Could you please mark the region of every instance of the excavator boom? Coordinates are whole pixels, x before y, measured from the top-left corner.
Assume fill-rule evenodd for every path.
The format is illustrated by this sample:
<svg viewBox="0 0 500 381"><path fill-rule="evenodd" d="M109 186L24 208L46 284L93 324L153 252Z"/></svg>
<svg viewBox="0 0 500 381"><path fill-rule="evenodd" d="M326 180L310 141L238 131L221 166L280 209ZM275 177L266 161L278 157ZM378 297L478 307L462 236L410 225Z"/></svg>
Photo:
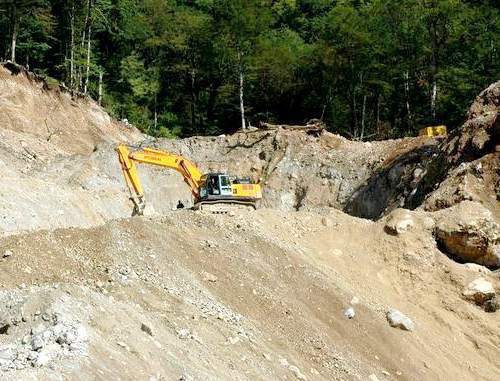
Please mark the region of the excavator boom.
<svg viewBox="0 0 500 381"><path fill-rule="evenodd" d="M195 199L199 199L199 187L202 174L195 164L181 156L162 151L149 148L145 148L140 151L131 152L126 145L119 145L116 149L125 179L130 195L135 207L135 214L142 214L145 206L144 199L144 191L137 170L136 162L155 165L175 170L181 174L190 188Z"/></svg>
<svg viewBox="0 0 500 381"><path fill-rule="evenodd" d="M246 205L255 208L257 202L262 196L260 184L251 183L249 180L237 179L231 182L229 174L215 173L203 174L193 162L181 156L164 151L148 148L131 152L127 146L119 145L116 149L126 183L130 194L130 198L134 204L134 214L142 215L145 207L144 192L138 173L136 163L149 164L175 170L181 174L188 185L194 198L196 208L201 209L203 205L226 204Z"/></svg>

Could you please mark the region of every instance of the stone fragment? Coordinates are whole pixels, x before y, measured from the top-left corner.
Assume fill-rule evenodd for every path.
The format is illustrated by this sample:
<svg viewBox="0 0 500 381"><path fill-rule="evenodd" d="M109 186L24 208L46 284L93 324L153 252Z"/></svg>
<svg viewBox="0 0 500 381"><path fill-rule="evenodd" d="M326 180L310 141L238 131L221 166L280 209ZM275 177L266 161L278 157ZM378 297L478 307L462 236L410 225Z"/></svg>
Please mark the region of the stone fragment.
<svg viewBox="0 0 500 381"><path fill-rule="evenodd" d="M396 209L390 214L388 218L385 226L385 230L390 234L395 235L399 235L404 233L410 230L415 226L415 222L411 215L409 211L404 209Z"/></svg>
<svg viewBox="0 0 500 381"><path fill-rule="evenodd" d="M415 329L414 324L411 319L399 311L395 309L391 309L387 312L386 316L388 321L391 326L391 327L398 328L408 331L412 331Z"/></svg>
<svg viewBox="0 0 500 381"><path fill-rule="evenodd" d="M468 299L474 301L478 305L483 305L487 301L491 299L495 296L495 291L492 284L484 278L478 278L473 281L467 285L462 294Z"/></svg>
<svg viewBox="0 0 500 381"><path fill-rule="evenodd" d="M344 316L348 318L349 319L351 319L355 317L355 310L351 307L347 308L344 312Z"/></svg>
<svg viewBox="0 0 500 381"><path fill-rule="evenodd" d="M177 331L177 335L179 339L189 339L191 336L190 330L185 328Z"/></svg>
<svg viewBox="0 0 500 381"><path fill-rule="evenodd" d="M289 365L289 370L293 373L298 380L304 381L307 379L305 375L301 372L299 368L293 365L291 365L290 367Z"/></svg>

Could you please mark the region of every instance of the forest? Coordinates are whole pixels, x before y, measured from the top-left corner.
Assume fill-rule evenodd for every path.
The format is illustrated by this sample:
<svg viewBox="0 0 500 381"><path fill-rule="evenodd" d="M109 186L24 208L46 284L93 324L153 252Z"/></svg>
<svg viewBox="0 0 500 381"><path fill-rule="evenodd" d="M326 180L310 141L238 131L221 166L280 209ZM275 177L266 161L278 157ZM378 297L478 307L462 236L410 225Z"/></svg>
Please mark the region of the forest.
<svg viewBox="0 0 500 381"><path fill-rule="evenodd" d="M330 131L358 140L372 140L415 135L422 126L443 124L455 129L464 119L467 108L479 91L500 78L500 2L496 0L124 0L0 0L0 61L13 61L44 77L49 84L62 84L76 94L86 94L98 101L116 118L125 119L152 136L170 137L230 133L241 128L258 125L259 121L302 124L312 119L321 119Z"/></svg>

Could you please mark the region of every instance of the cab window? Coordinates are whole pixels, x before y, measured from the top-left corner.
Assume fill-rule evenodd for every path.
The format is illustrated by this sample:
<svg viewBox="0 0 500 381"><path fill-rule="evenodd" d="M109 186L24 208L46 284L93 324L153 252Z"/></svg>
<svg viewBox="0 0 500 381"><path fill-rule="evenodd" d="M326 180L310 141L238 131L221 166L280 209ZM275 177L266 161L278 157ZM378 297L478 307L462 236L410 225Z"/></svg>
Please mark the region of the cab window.
<svg viewBox="0 0 500 381"><path fill-rule="evenodd" d="M221 186L225 187L230 186L230 182L228 177L226 176L221 176Z"/></svg>

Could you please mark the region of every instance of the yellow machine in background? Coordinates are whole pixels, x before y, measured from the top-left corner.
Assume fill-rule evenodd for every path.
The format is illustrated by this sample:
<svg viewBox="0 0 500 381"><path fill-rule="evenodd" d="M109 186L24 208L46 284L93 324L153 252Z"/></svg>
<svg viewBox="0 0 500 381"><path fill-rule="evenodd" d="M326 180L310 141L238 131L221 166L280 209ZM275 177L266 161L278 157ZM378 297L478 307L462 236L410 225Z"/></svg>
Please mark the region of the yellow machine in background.
<svg viewBox="0 0 500 381"><path fill-rule="evenodd" d="M419 136L438 137L446 137L447 135L447 127L443 125L438 125L440 126L432 126L423 128L419 130Z"/></svg>
<svg viewBox="0 0 500 381"><path fill-rule="evenodd" d="M249 206L255 209L257 201L263 197L260 184L253 183L247 178L235 178L223 173L213 173L203 174L193 162L181 156L167 152L149 148L145 148L131 153L126 145L119 145L116 149L121 166L134 206L134 214L142 215L145 207L144 192L138 173L136 163L150 164L175 170L180 173L191 190L194 200L195 209L202 209L204 205L233 204Z"/></svg>

